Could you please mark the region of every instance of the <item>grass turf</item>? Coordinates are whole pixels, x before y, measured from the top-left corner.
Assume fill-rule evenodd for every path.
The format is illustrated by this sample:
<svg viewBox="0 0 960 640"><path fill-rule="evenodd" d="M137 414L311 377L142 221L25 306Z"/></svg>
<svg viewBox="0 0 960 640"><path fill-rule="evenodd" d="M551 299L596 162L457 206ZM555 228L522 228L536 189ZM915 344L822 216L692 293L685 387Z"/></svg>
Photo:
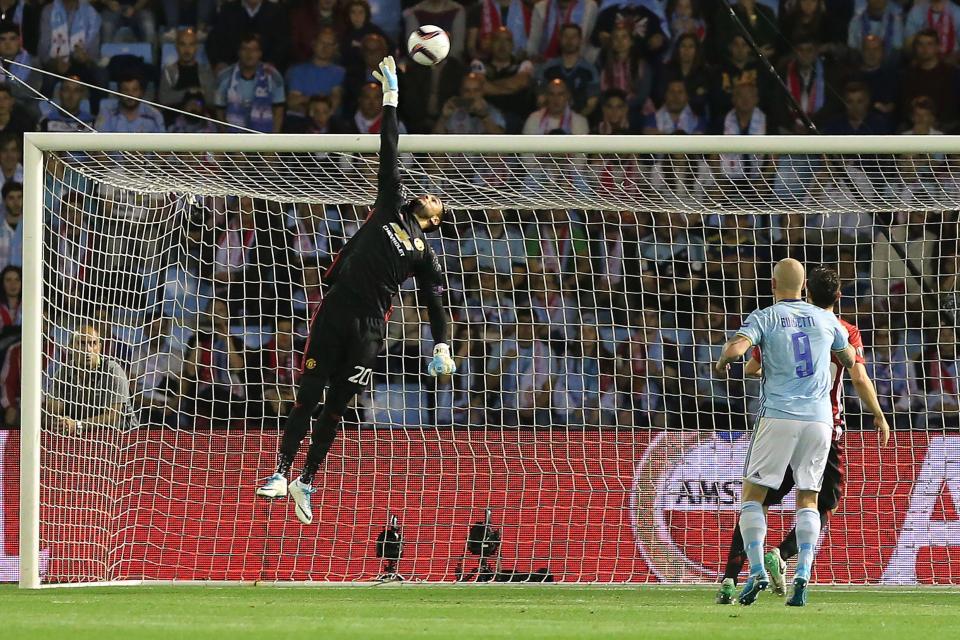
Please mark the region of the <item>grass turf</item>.
<svg viewBox="0 0 960 640"><path fill-rule="evenodd" d="M767 592L751 607L713 605L714 588L525 586L513 585L334 587L311 588L174 586L170 587L118 587L21 591L11 585L0 587L0 638L7 640L54 638L62 640L105 640L247 638L282 640L292 637L327 639L354 638L532 639L667 638L784 638L813 636L817 639L949 638L960 629L960 590L836 589L812 586L809 605L804 609L786 608L780 599Z"/></svg>

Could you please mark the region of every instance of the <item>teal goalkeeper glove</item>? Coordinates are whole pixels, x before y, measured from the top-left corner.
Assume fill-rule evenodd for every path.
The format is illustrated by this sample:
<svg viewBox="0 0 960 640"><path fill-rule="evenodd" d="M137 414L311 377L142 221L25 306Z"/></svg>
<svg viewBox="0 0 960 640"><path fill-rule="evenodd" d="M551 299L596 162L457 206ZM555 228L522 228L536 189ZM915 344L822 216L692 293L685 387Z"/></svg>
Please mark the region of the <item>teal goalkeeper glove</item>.
<svg viewBox="0 0 960 640"><path fill-rule="evenodd" d="M386 56L379 64L379 71L374 70L372 75L381 83L383 92L383 105L396 107L398 103L398 79L395 62L392 56Z"/></svg>
<svg viewBox="0 0 960 640"><path fill-rule="evenodd" d="M456 371L456 365L454 361L450 356L449 345L442 343L435 345L433 358L428 366L428 371L429 375L435 377L443 375L450 375Z"/></svg>

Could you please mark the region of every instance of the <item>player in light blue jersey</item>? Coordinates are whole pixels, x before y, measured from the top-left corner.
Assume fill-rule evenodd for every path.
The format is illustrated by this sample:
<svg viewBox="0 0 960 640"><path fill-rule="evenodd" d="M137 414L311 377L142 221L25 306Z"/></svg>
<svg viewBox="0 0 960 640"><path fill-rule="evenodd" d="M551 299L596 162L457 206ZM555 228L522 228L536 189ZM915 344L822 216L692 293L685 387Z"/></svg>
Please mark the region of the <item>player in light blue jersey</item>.
<svg viewBox="0 0 960 640"><path fill-rule="evenodd" d="M750 605L770 583L763 563L766 520L762 505L768 490L779 488L788 467L793 470L797 493L796 531L799 550L794 582L794 593L788 604L803 606L820 528L817 500L830 447L833 419L830 392L832 388L831 352L847 370L855 365L855 352L848 342L847 332L834 314L806 302L801 297L805 276L803 267L798 261L788 258L776 264L772 281L775 305L752 312L735 336L725 344L715 369L721 375L754 345L761 347L763 354L760 412L745 464L739 525L750 566L750 575L739 597L740 604Z"/></svg>

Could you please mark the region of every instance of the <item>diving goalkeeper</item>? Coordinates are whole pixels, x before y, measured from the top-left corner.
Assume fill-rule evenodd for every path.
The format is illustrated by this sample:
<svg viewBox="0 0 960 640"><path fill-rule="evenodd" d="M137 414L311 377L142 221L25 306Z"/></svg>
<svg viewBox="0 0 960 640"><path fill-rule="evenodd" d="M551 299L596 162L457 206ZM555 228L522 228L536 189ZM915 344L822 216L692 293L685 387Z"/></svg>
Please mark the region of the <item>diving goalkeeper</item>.
<svg viewBox="0 0 960 640"><path fill-rule="evenodd" d="M313 517L310 501L314 476L333 443L339 423L350 400L370 382L373 367L384 340L392 302L402 283L411 275L415 276L428 311L435 348L427 373L433 376L448 375L456 370L447 344L448 321L442 300L444 279L436 256L426 243L424 234L437 230L447 210L436 196L424 195L403 203L398 158L398 80L393 57L385 57L374 75L383 87L383 101L377 199L365 223L345 245L327 271L325 280L332 285L311 322L310 333L303 357L303 374L294 404L285 423L276 471L255 493L269 499L292 495L298 520L309 525ZM311 435L311 442L302 474L288 485L286 477L313 416L317 415Z"/></svg>

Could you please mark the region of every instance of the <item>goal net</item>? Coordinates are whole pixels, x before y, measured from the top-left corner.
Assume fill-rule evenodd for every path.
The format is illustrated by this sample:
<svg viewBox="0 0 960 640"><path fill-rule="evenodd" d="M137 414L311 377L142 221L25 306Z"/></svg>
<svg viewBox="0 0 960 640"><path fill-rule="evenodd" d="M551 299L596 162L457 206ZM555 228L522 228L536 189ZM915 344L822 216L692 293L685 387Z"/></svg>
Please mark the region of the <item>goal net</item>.
<svg viewBox="0 0 960 640"><path fill-rule="evenodd" d="M960 148L946 138L608 137L407 137L401 140L406 190L440 195L453 214L431 243L444 266L457 374L438 383L424 374L433 343L412 282L399 295L369 388L351 406L316 483L313 525L300 526L289 503L255 500L254 488L274 470L281 424L294 396L309 319L324 297L324 268L362 222L376 192L377 139L369 137L27 135L25 340L20 579L26 585L140 580L367 581L383 572L375 540L395 516L405 544L397 570L409 580L554 580L566 582L712 582L721 574L736 517L742 471L759 389L737 364L725 380L710 372L722 344L751 310L771 304L771 264L786 256L838 268L843 288L838 313L862 329L866 365L895 434L883 450L848 380L844 387L846 493L822 540L813 579L837 583L960 583L960 404L955 331L960 193ZM768 544L777 544L793 524L794 501L772 508Z"/></svg>

